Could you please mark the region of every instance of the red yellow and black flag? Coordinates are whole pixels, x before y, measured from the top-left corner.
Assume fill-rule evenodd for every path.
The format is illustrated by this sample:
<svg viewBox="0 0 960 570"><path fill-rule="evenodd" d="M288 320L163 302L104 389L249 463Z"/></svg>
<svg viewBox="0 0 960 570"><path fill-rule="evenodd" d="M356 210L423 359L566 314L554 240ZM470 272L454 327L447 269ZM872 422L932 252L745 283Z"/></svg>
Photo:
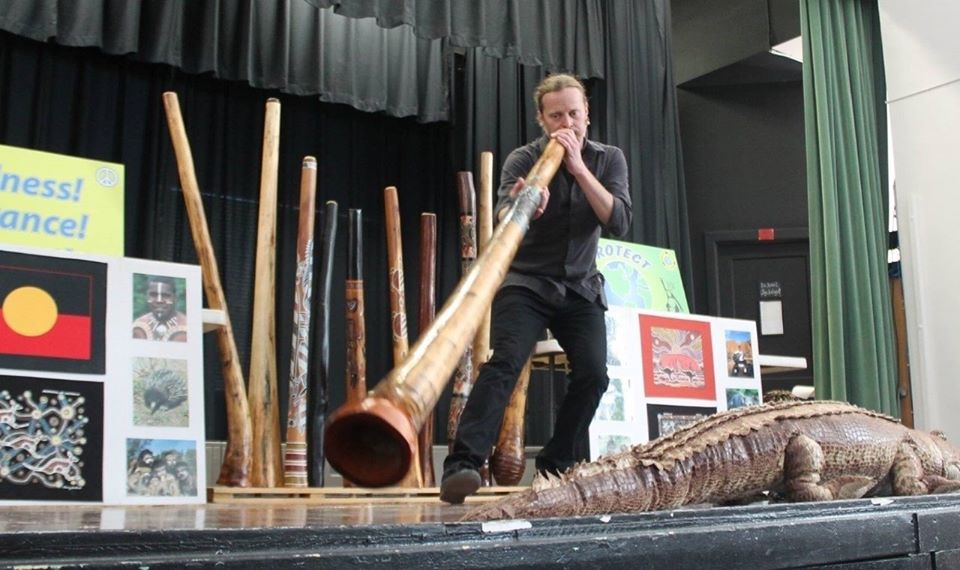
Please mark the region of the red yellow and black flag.
<svg viewBox="0 0 960 570"><path fill-rule="evenodd" d="M80 260L0 251L0 368L25 369L43 371L101 374L105 371L105 344L106 264Z"/></svg>

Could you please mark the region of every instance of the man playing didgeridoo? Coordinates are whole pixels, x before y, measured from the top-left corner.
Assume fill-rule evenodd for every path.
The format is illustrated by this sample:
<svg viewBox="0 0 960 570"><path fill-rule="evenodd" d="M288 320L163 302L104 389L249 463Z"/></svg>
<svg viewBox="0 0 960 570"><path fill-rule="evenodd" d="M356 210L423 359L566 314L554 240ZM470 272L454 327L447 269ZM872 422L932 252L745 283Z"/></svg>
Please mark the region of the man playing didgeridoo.
<svg viewBox="0 0 960 570"><path fill-rule="evenodd" d="M603 278L594 265L601 229L616 237L626 234L632 219L626 162L621 149L588 140L589 110L584 86L573 76L560 74L545 78L533 93L544 137L512 151L503 164L496 211L501 217L523 186L523 177L539 158L549 138L557 139L565 149L564 163L547 188L541 188L541 201L504 281L493 301L491 321L492 358L482 367L462 414L452 452L445 460L440 499L448 503L462 503L465 497L476 492L480 485L479 468L489 456L498 435L505 409L521 369L547 327L565 351L570 367L568 390L557 415L553 436L536 458L537 472L563 472L580 459L574 450L585 435L609 380L606 365L605 298L603 292Z"/></svg>

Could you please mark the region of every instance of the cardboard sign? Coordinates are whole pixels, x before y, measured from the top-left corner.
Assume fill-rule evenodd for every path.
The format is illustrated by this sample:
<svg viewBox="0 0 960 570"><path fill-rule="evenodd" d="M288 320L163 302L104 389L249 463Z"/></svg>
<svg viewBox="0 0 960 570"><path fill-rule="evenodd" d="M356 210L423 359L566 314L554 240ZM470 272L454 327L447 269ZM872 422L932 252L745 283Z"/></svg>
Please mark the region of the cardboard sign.
<svg viewBox="0 0 960 570"><path fill-rule="evenodd" d="M598 270L603 274L605 280L604 289L609 305L681 313L689 313L685 292L675 254L673 250L602 238L599 241L596 262Z"/></svg>
<svg viewBox="0 0 960 570"><path fill-rule="evenodd" d="M0 243L5 244L60 249L122 257L124 238L124 165L8 146L0 145Z"/></svg>

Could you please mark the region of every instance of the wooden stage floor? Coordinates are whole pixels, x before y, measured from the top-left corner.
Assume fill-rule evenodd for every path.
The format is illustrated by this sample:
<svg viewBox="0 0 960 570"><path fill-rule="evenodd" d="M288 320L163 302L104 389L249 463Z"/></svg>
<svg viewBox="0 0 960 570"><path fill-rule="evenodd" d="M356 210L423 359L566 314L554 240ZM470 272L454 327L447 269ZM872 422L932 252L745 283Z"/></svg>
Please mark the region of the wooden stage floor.
<svg viewBox="0 0 960 570"><path fill-rule="evenodd" d="M456 523L467 511L470 505L448 505L437 500L429 502L375 502L345 505L209 504L192 506L105 506L95 505L0 507L0 535L41 532L55 533L92 532L104 530L141 531L172 530L233 530L271 528L336 528L346 526L360 526L407 525L425 523Z"/></svg>
<svg viewBox="0 0 960 570"><path fill-rule="evenodd" d="M662 512L479 523L456 523L470 506L449 506L436 501L359 502L348 504L207 504L195 506L116 507L112 506L21 506L0 508L0 568L28 567L169 568L218 566L236 568L549 568L783 568L806 567L865 568L960 568L960 495L923 497L727 507L701 507Z"/></svg>

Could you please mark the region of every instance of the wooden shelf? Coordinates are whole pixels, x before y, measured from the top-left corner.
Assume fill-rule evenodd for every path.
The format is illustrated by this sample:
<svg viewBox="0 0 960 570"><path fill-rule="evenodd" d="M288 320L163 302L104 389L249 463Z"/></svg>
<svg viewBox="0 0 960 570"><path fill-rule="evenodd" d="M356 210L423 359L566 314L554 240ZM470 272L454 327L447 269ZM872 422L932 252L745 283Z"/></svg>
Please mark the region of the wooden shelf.
<svg viewBox="0 0 960 570"><path fill-rule="evenodd" d="M202 309L202 315L203 331L204 333L209 332L225 325L226 323L226 314L223 310L213 309Z"/></svg>

